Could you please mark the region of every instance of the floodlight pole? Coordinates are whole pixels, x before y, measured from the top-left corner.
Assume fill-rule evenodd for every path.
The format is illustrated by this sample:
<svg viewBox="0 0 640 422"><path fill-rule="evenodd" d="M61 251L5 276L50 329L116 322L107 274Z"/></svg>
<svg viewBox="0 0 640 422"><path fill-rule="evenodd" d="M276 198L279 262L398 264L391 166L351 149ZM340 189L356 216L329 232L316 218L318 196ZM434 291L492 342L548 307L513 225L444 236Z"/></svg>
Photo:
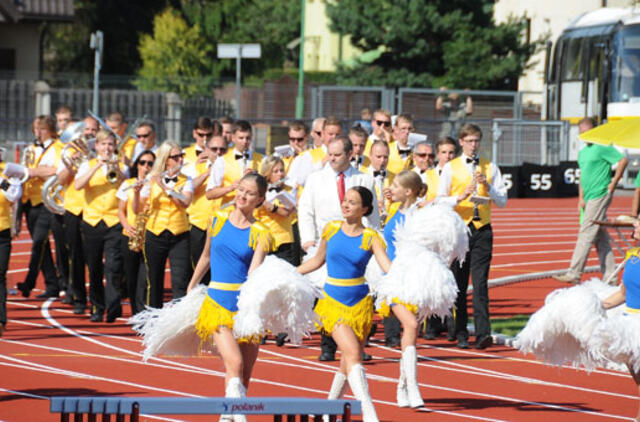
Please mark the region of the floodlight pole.
<svg viewBox="0 0 640 422"><path fill-rule="evenodd" d="M241 110L241 64L242 50L242 46L240 45L237 52L236 61L236 84L235 88L236 104L236 114L235 118L240 120Z"/></svg>
<svg viewBox="0 0 640 422"><path fill-rule="evenodd" d="M103 32L99 30L91 34L90 43L90 47L95 50L94 72L93 93L93 97L92 110L94 114L99 115L98 105L99 103L99 76L101 68L101 64L103 51Z"/></svg>
<svg viewBox="0 0 640 422"><path fill-rule="evenodd" d="M304 51L305 29L305 0L301 0L301 14L300 33L299 56L299 64L298 87L298 92L296 100L296 119L302 119L304 114Z"/></svg>

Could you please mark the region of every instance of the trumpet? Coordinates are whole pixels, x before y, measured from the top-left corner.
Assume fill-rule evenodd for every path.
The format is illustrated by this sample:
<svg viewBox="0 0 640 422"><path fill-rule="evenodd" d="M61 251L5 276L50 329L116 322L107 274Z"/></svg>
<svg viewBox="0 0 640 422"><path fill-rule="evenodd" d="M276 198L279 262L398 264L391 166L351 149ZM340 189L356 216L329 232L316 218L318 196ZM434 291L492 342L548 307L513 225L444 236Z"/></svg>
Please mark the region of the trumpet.
<svg viewBox="0 0 640 422"><path fill-rule="evenodd" d="M114 183L118 182L120 173L119 164L119 158L117 154L113 154L110 159L106 163L107 167L106 178L109 183Z"/></svg>

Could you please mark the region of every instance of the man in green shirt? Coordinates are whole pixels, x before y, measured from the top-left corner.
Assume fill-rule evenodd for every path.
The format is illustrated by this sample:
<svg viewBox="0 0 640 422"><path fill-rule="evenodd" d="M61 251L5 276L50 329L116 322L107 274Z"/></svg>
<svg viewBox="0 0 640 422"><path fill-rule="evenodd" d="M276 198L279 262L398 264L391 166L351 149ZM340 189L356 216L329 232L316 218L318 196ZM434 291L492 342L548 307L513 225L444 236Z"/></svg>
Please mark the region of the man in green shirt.
<svg viewBox="0 0 640 422"><path fill-rule="evenodd" d="M584 210L583 218L569 269L564 275L554 276L556 280L575 284L579 283L592 245L595 243L598 254L603 280L607 280L610 275L614 270L615 264L609 236L605 229L593 222L606 219L606 213L611 201L618 182L622 176L628 162L627 158L612 146L606 146L586 143L588 144L580 150L578 157L578 164L580 169L579 208ZM579 122L579 132L582 133L594 127L594 121L590 117ZM618 163L613 178L611 176L611 166Z"/></svg>

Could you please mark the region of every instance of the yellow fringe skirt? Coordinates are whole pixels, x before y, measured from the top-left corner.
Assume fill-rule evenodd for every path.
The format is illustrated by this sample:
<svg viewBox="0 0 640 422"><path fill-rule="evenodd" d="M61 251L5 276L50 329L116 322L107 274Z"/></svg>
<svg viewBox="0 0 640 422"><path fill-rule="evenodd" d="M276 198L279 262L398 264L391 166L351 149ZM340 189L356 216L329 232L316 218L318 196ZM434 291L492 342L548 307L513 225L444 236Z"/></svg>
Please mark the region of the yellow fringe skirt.
<svg viewBox="0 0 640 422"><path fill-rule="evenodd" d="M218 332L220 327L226 327L230 330L233 330L234 321L233 318L236 313L228 310L220 305L207 295L203 303L195 325L195 329L203 344L214 345L213 334ZM250 337L244 337L236 340L239 344L246 343L259 343L261 339L260 336L254 336Z"/></svg>
<svg viewBox="0 0 640 422"><path fill-rule="evenodd" d="M418 312L418 306L401 301L396 298L392 299L392 304L398 304L403 305L406 309L412 313L417 316ZM391 307L386 302L382 302L377 312L381 317L386 318L391 315Z"/></svg>
<svg viewBox="0 0 640 422"><path fill-rule="evenodd" d="M358 339L362 341L371 329L373 313L373 298L368 295L355 305L351 306L345 305L326 295L316 303L315 311L319 318L319 323L316 323L316 327L322 332L329 335L333 332L336 324L343 324L351 327Z"/></svg>

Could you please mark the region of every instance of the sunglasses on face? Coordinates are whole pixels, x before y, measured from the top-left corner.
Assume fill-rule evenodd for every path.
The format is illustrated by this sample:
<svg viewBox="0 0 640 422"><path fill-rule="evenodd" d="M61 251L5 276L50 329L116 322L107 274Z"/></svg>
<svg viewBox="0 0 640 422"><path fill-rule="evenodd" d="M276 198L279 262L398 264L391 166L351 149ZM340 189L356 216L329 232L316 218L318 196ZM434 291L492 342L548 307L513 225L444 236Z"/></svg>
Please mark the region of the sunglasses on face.
<svg viewBox="0 0 640 422"><path fill-rule="evenodd" d="M218 152L222 153L226 152L226 148L224 147L209 147L210 150L214 152Z"/></svg>
<svg viewBox="0 0 640 422"><path fill-rule="evenodd" d="M379 126L391 127L391 122L389 121L384 121L376 120L376 124Z"/></svg>
<svg viewBox="0 0 640 422"><path fill-rule="evenodd" d="M140 160L138 164L138 165L145 166L150 166L150 167L154 165L154 161L148 160Z"/></svg>
<svg viewBox="0 0 640 422"><path fill-rule="evenodd" d="M432 154L426 153L416 153L415 155L419 157L424 158L428 157L431 158L435 158L435 154L431 153Z"/></svg>
<svg viewBox="0 0 640 422"><path fill-rule="evenodd" d="M175 160L176 160L180 159L184 157L184 153L179 153L181 154L177 154L168 156L168 158Z"/></svg>
<svg viewBox="0 0 640 422"><path fill-rule="evenodd" d="M305 138L303 137L289 137L289 140L293 142L301 142L305 140Z"/></svg>
<svg viewBox="0 0 640 422"><path fill-rule="evenodd" d="M202 132L196 131L196 135L199 137L204 137L208 138L212 136L213 134L213 132Z"/></svg>
<svg viewBox="0 0 640 422"><path fill-rule="evenodd" d="M321 136L322 132L320 131L314 131L312 132L318 136Z"/></svg>
<svg viewBox="0 0 640 422"><path fill-rule="evenodd" d="M136 134L137 137L140 138L146 138L151 136L151 132L147 132L147 133Z"/></svg>

